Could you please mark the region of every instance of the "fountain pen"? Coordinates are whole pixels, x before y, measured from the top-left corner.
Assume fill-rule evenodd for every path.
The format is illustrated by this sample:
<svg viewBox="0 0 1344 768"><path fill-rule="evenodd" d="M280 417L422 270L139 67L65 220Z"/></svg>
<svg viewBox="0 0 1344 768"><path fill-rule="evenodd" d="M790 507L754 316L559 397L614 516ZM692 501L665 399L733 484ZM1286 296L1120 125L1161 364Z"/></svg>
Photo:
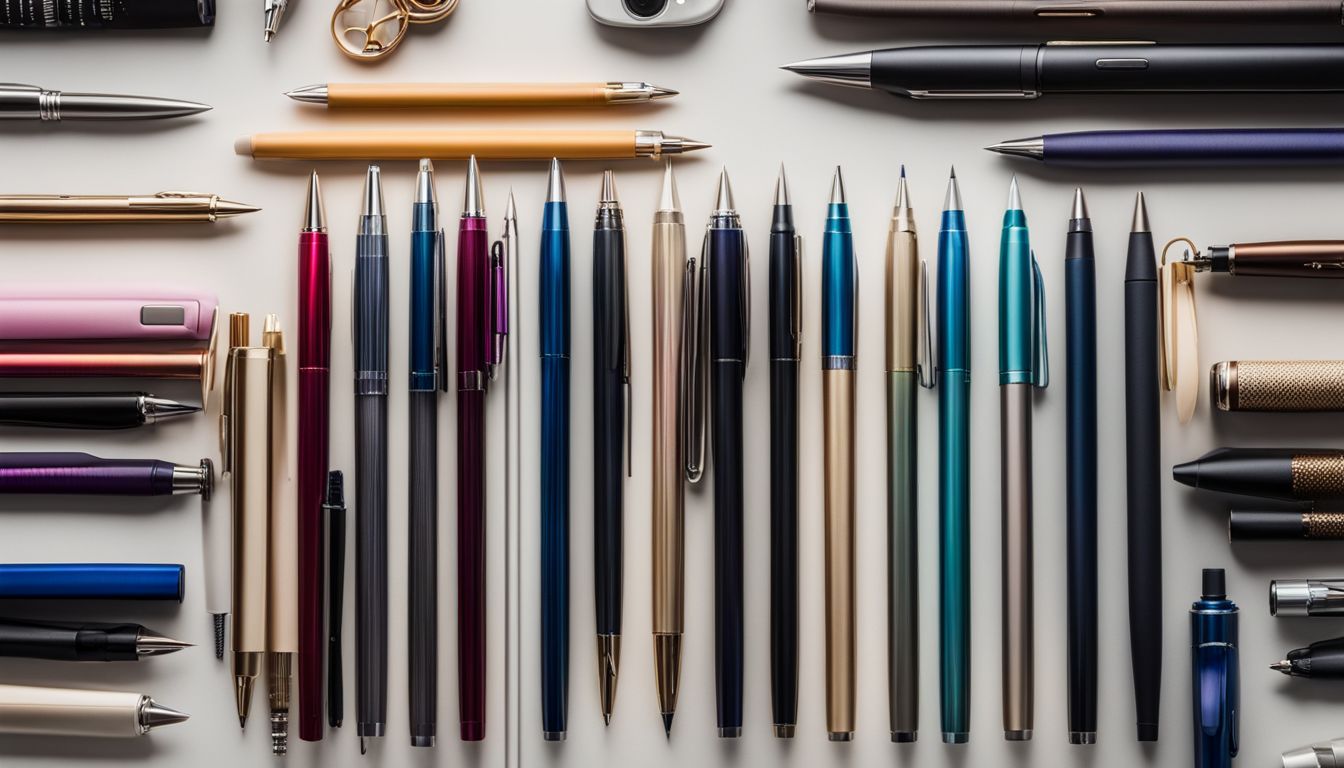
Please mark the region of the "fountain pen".
<svg viewBox="0 0 1344 768"><path fill-rule="evenodd" d="M1309 646L1288 651L1284 659L1270 664L1271 669L1291 677L1326 679L1344 679L1344 637L1312 642Z"/></svg>
<svg viewBox="0 0 1344 768"><path fill-rule="evenodd" d="M191 646L191 644L169 638L138 624L40 622L15 619L0 619L0 657L41 659L64 661L137 661L142 658L172 653Z"/></svg>
<svg viewBox="0 0 1344 768"><path fill-rule="evenodd" d="M0 120L33 120L47 122L71 120L104 121L143 120L190 116L213 109L208 105L189 101L165 98L114 94L62 92L24 84L0 84Z"/></svg>

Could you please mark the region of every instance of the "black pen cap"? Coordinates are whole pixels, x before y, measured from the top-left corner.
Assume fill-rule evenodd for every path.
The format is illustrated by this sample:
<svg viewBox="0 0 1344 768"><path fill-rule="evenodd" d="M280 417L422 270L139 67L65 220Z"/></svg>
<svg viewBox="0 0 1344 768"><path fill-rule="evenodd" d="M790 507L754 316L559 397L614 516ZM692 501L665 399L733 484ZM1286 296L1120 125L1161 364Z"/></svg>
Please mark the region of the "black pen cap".
<svg viewBox="0 0 1344 768"><path fill-rule="evenodd" d="M1301 540L1310 538L1302 511L1289 509L1281 510L1250 510L1232 509L1229 514L1228 532L1230 541L1279 540Z"/></svg>
<svg viewBox="0 0 1344 768"><path fill-rule="evenodd" d="M1225 570L1220 568L1205 568L1202 573L1202 599L1207 601L1212 600L1226 600Z"/></svg>
<svg viewBox="0 0 1344 768"><path fill-rule="evenodd" d="M205 27L214 26L217 0L124 0L119 3L114 17L107 26L115 28L140 29Z"/></svg>

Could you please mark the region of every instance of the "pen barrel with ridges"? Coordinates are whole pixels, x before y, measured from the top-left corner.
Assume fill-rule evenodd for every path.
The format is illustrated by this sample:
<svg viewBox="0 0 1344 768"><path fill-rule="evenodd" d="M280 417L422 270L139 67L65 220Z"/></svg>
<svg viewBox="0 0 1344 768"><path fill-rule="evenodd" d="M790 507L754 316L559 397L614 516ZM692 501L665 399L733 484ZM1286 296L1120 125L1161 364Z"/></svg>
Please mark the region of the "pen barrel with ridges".
<svg viewBox="0 0 1344 768"><path fill-rule="evenodd" d="M52 494L150 496L171 495L174 491L174 464L165 461L133 459L105 459L77 453L17 453L0 453L0 494Z"/></svg>
<svg viewBox="0 0 1344 768"><path fill-rule="evenodd" d="M410 551L408 581L409 602L410 698L410 729L413 746L430 746L434 742L437 714L437 617L437 551L438 531L437 520L438 392L432 389L409 392L409 454L412 458L410 465L408 506Z"/></svg>
<svg viewBox="0 0 1344 768"><path fill-rule="evenodd" d="M1150 232L1130 233L1124 290L1125 324L1125 414L1126 456L1127 563L1130 642L1138 740L1151 742L1158 738L1162 661L1161 467L1158 296L1155 249Z"/></svg>
<svg viewBox="0 0 1344 768"><path fill-rule="evenodd" d="M383 395L358 395L356 399L356 509L358 533L356 541L356 652L357 716L359 735L363 737L382 736L386 717L388 647L388 574L387 505L388 470L387 457L387 397Z"/></svg>
<svg viewBox="0 0 1344 768"><path fill-rule="evenodd" d="M1334 360L1244 360L1220 363L1214 367L1212 394L1216 406L1225 411L1246 412L1319 412L1344 410L1344 361Z"/></svg>
<svg viewBox="0 0 1344 768"><path fill-rule="evenodd" d="M215 0L182 0L106 3L75 0L56 0L56 2L24 3L8 3L0 28L65 28L85 30L100 29L137 29L141 30L211 26L215 18Z"/></svg>
<svg viewBox="0 0 1344 768"><path fill-rule="evenodd" d="M299 237L299 284L297 462L299 599L298 726L300 740L313 741L323 738L322 715L324 625L324 594L323 511L329 462L331 305L331 271L328 236L321 232L302 232Z"/></svg>
<svg viewBox="0 0 1344 768"><path fill-rule="evenodd" d="M1231 165L1256 167L1307 166L1344 163L1344 130L1305 128L1301 129L1194 129L1087 131L1048 135L1044 139L1042 160L1047 164L1083 167L1224 167ZM1340 5L1332 0L1338 16Z"/></svg>
<svg viewBox="0 0 1344 768"><path fill-rule="evenodd" d="M144 412L135 395L108 395L52 396L37 394L25 394L21 396L0 395L0 425L19 427L45 428L105 429L110 430L135 428L147 423Z"/></svg>
<svg viewBox="0 0 1344 768"><path fill-rule="evenodd" d="M915 371L886 372L887 428L888 588L887 592L888 662L888 702L890 731L894 740L912 741L918 730L919 620L918 609L917 442L916 397L919 388Z"/></svg>
<svg viewBox="0 0 1344 768"><path fill-rule="evenodd" d="M594 326L593 343L594 365L594 531L596 630L597 635L620 635L622 623L623 537L623 492L627 417L625 410L627 349L626 326L627 285L624 231L618 228L605 228L594 231Z"/></svg>
<svg viewBox="0 0 1344 768"><path fill-rule="evenodd" d="M1097 725L1098 630L1097 521L1097 403L1095 263L1090 223L1072 222L1066 241L1065 279L1066 289L1066 395L1067 429L1066 436L1067 478L1066 482L1068 618L1068 721L1070 734L1095 734Z"/></svg>
<svg viewBox="0 0 1344 768"><path fill-rule="evenodd" d="M1001 432L1002 566L1003 582L1002 595L1003 629L1002 663L1003 667L1003 725L1006 737L1012 740L1030 739L1033 727L1034 675L1034 623L1032 529L1032 385L1027 383L1010 383L1001 386Z"/></svg>
<svg viewBox="0 0 1344 768"><path fill-rule="evenodd" d="M142 628L137 625L89 625L40 623L0 619L0 657L39 659L61 661L87 662L138 661L137 643Z"/></svg>
<svg viewBox="0 0 1344 768"><path fill-rule="evenodd" d="M1236 276L1259 277L1287 277L1344 278L1344 241L1290 241L1236 244L1222 248L1209 248L1213 271L1229 271Z"/></svg>

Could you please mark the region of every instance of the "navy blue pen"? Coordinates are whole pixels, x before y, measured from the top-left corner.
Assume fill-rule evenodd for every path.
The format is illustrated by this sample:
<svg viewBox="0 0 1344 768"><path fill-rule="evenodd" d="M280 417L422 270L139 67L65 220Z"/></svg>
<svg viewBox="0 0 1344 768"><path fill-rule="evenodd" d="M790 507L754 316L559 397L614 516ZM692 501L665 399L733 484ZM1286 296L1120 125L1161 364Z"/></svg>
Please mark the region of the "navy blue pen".
<svg viewBox="0 0 1344 768"><path fill-rule="evenodd" d="M179 602L183 599L185 568L179 564L86 564L70 563L50 564L37 563L33 564L0 564L0 599L175 600Z"/></svg>
<svg viewBox="0 0 1344 768"><path fill-rule="evenodd" d="M1232 760L1237 755L1239 743L1239 689L1238 606L1226 596L1225 575L1224 569L1204 569L1202 575L1202 595L1191 607L1191 631L1194 768L1230 768Z"/></svg>
<svg viewBox="0 0 1344 768"><path fill-rule="evenodd" d="M1097 566L1097 427L1096 310L1095 266L1092 227L1082 190L1076 189L1068 226L1065 260L1067 381L1066 474L1068 691L1068 727L1070 744L1092 744L1096 743L1098 659Z"/></svg>
<svg viewBox="0 0 1344 768"><path fill-rule="evenodd" d="M569 596L570 282L570 247L568 218L563 176L558 160L552 159L543 215L539 277L541 382L540 510L541 524L541 684L543 737L548 741L564 740L567 727Z"/></svg>
<svg viewBox="0 0 1344 768"><path fill-rule="evenodd" d="M1247 129L1191 129L1090 131L1055 134L1005 141L986 148L991 151L1006 155L1036 160L1049 165L1120 168L1174 166L1179 167L1202 166L1295 166L1336 165L1344 163L1344 128L1251 128Z"/></svg>

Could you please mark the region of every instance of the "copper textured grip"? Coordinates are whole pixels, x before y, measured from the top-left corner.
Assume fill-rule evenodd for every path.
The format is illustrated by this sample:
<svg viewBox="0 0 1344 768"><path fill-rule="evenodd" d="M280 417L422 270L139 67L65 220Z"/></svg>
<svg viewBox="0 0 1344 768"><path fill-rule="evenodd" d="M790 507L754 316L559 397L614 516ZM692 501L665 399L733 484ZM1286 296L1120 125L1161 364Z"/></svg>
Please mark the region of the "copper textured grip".
<svg viewBox="0 0 1344 768"><path fill-rule="evenodd" d="M1344 411L1344 360L1321 360L1267 361L1229 361L1213 365L1211 381L1211 397L1219 410L1251 412L1303 412Z"/></svg>
<svg viewBox="0 0 1344 768"><path fill-rule="evenodd" d="M1307 539L1329 539L1333 540L1344 539L1344 512L1306 512L1301 516Z"/></svg>
<svg viewBox="0 0 1344 768"><path fill-rule="evenodd" d="M1301 454L1293 456L1291 460L1291 481L1293 497L1301 499L1324 498L1337 498L1344 494L1344 453Z"/></svg>

